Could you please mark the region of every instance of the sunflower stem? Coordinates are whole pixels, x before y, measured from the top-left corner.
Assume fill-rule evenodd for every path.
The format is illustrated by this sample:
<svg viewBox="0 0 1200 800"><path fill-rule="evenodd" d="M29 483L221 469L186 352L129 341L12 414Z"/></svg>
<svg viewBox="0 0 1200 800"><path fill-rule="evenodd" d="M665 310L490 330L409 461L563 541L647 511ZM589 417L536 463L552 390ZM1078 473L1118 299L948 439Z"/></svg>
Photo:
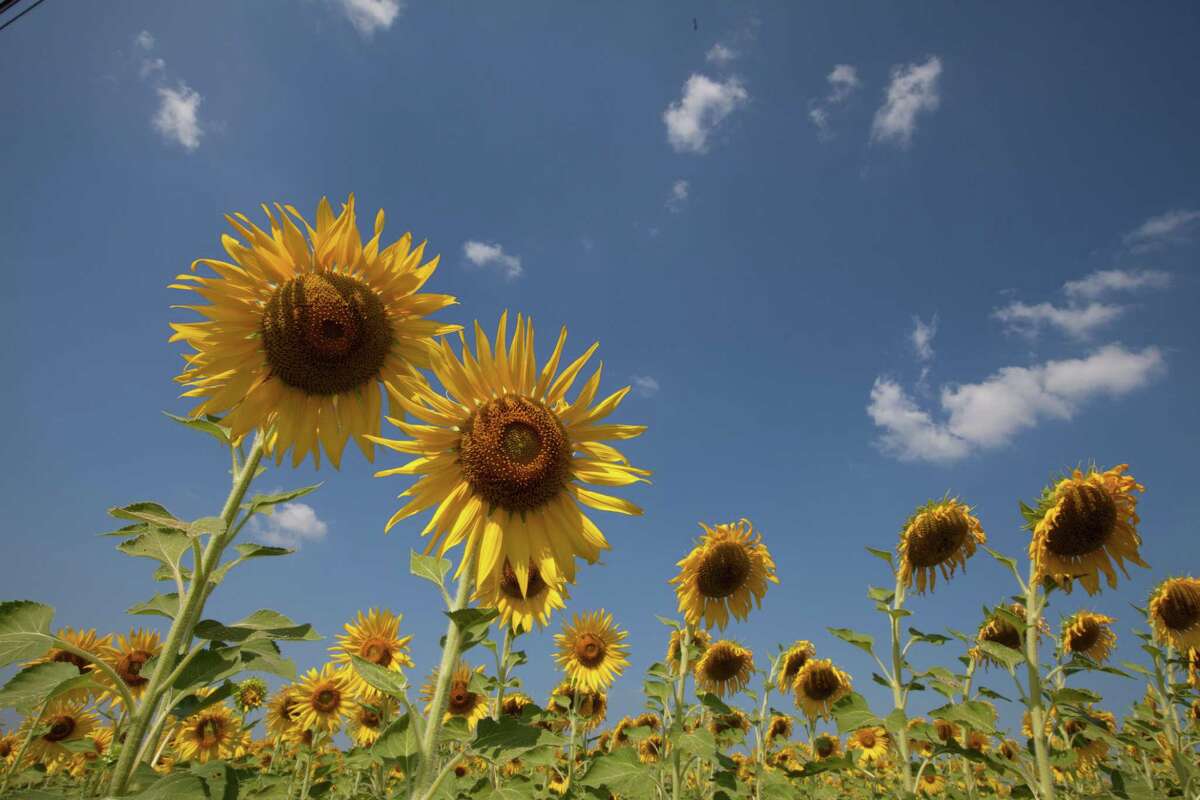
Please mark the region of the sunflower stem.
<svg viewBox="0 0 1200 800"><path fill-rule="evenodd" d="M498 683L493 712L493 719L498 722L501 720L502 708L508 676L507 664L511 650L513 636L511 625L505 624L501 651L497 663L497 671Z"/></svg>
<svg viewBox="0 0 1200 800"><path fill-rule="evenodd" d="M1026 624L1023 636L1024 640L1028 683L1026 699L1029 712L1039 788L1038 794L1039 800L1055 800L1054 776L1050 764L1045 728L1045 710L1043 705L1042 688L1038 650L1039 638L1038 634L1041 621L1045 596L1040 590L1035 560L1031 559L1028 581L1026 585Z"/></svg>
<svg viewBox="0 0 1200 800"><path fill-rule="evenodd" d="M904 689L903 679L904 655L901 648L900 617L898 612L902 610L905 598L906 586L900 571L896 569L895 574L896 581L890 617L890 623L892 654L892 668L890 678L894 707L904 715L907 723L906 710L907 695ZM897 742L900 752L902 781L906 792L910 794L914 792L915 787L911 769L908 734L906 725L902 724L897 733Z"/></svg>
<svg viewBox="0 0 1200 800"><path fill-rule="evenodd" d="M1189 769L1181 753L1180 731L1179 722L1171 692L1171 683L1164 668L1164 657L1156 652L1153 656L1155 671L1155 686L1159 701L1162 705L1168 753L1173 768L1176 772L1180 782L1180 788L1186 793L1189 781ZM1173 648L1168 646L1165 655L1165 660L1169 668Z"/></svg>
<svg viewBox="0 0 1200 800"><path fill-rule="evenodd" d="M690 624L685 621L683 633L680 645L679 668L679 674L676 681L674 716L682 728L685 715L684 708L692 629ZM672 800L680 800L682 789L682 781L683 777L680 766L680 755L678 748L672 747Z"/></svg>

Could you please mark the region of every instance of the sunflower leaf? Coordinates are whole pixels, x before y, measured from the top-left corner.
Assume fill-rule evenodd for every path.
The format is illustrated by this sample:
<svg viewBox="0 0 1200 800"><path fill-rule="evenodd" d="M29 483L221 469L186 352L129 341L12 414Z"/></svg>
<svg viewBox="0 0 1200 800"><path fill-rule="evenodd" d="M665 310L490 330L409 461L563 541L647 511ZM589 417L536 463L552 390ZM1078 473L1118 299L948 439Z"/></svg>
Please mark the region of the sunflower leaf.
<svg viewBox="0 0 1200 800"><path fill-rule="evenodd" d="M171 710L173 715L181 719L189 717L210 706L223 701L235 693L236 687L233 683L226 681L209 694L202 697L195 694L185 695Z"/></svg>
<svg viewBox="0 0 1200 800"><path fill-rule="evenodd" d="M196 537L204 534L215 535L221 535L227 530L223 518L212 516L197 519L188 524L186 531L189 536Z"/></svg>
<svg viewBox="0 0 1200 800"><path fill-rule="evenodd" d="M307 495L317 490L322 483L278 493L268 494L255 494L248 503L242 506L251 514L258 513L269 515L273 510L274 506L294 500Z"/></svg>
<svg viewBox="0 0 1200 800"><path fill-rule="evenodd" d="M179 597L177 593L156 594L148 601L131 606L126 612L132 615L158 615L174 619L179 609Z"/></svg>
<svg viewBox="0 0 1200 800"><path fill-rule="evenodd" d="M211 641L242 642L253 638L260 639L276 639L300 641L319 641L322 637L313 630L311 624L298 624L279 612L267 609L263 609L255 612L230 627L213 620L203 620L195 627L195 636Z"/></svg>
<svg viewBox="0 0 1200 800"><path fill-rule="evenodd" d="M929 712L930 717L944 719L951 722L961 723L976 731L983 733L993 733L995 728L996 712L992 706L981 701L972 700L960 703L953 703L940 707Z"/></svg>
<svg viewBox="0 0 1200 800"><path fill-rule="evenodd" d="M434 556L425 556L413 550L410 555L410 570L411 574L429 581L440 587L444 585L445 578L451 568L452 564L450 560Z"/></svg>
<svg viewBox="0 0 1200 800"><path fill-rule="evenodd" d="M714 694L710 693L704 693L699 696L700 702L706 707L715 713L722 715L731 714L732 710L721 698Z"/></svg>
<svg viewBox="0 0 1200 800"><path fill-rule="evenodd" d="M846 628L838 628L828 627L827 630L835 636L863 650L869 654L873 654L874 638L870 635Z"/></svg>
<svg viewBox="0 0 1200 800"><path fill-rule="evenodd" d="M225 445L230 445L229 429L219 424L220 419L209 415L192 418L179 416L163 411L164 415L173 421L183 426L212 436Z"/></svg>
<svg viewBox="0 0 1200 800"><path fill-rule="evenodd" d="M460 651L464 652L483 641L487 637L489 625L500 613L495 609L465 608L454 611L443 612L452 620L459 631L461 638ZM442 647L446 646L443 638Z"/></svg>
<svg viewBox="0 0 1200 800"><path fill-rule="evenodd" d="M646 771L632 748L620 748L614 752L603 755L595 759L583 777L579 779L579 784L585 787L604 788L623 797L628 796L640 796L646 793L647 789Z"/></svg>
<svg viewBox="0 0 1200 800"><path fill-rule="evenodd" d="M185 667L173 684L175 690L185 690L206 685L227 673L236 672L240 661L236 648L226 648L221 650L207 649L199 651Z"/></svg>
<svg viewBox="0 0 1200 800"><path fill-rule="evenodd" d="M182 531L159 527L150 527L143 533L134 538L122 542L116 546L118 550L130 556L150 558L158 561L169 568L177 567L184 553L190 551L192 538Z"/></svg>
<svg viewBox="0 0 1200 800"><path fill-rule="evenodd" d="M371 754L387 759L407 759L412 761L407 767L411 771L420 749L420 741L416 729L411 723L409 715L405 714L388 725L370 749Z"/></svg>
<svg viewBox="0 0 1200 800"><path fill-rule="evenodd" d="M869 725L877 725L881 722L870 710L868 703L860 694L852 692L835 702L831 708L839 734L844 734Z"/></svg>
<svg viewBox="0 0 1200 800"><path fill-rule="evenodd" d="M1015 669L1016 666L1024 662L1025 658L1023 654L1019 651L991 641L981 641L977 646L990 656L1010 670Z"/></svg>
<svg viewBox="0 0 1200 800"><path fill-rule="evenodd" d="M46 605L30 601L0 601L0 667L19 661L37 658L43 654L50 648L52 640L49 634L50 625L54 615L54 609Z"/></svg>
<svg viewBox="0 0 1200 800"><path fill-rule="evenodd" d="M129 800L211 800L212 796L206 782L199 776L181 772L168 775L157 781L144 791L129 798Z"/></svg>
<svg viewBox="0 0 1200 800"><path fill-rule="evenodd" d="M351 660L356 673L371 687L387 695L398 698L403 695L407 687L407 679L399 672L393 671L355 655L351 654Z"/></svg>
<svg viewBox="0 0 1200 800"><path fill-rule="evenodd" d="M887 562L889 566L893 566L893 555L890 551L867 547L866 549L870 554Z"/></svg>
<svg viewBox="0 0 1200 800"><path fill-rule="evenodd" d="M71 690L95 685L90 674L81 674L74 664L65 662L47 662L28 667L14 675L0 690L0 709L11 708L27 713L46 701Z"/></svg>
<svg viewBox="0 0 1200 800"><path fill-rule="evenodd" d="M475 738L471 746L473 750L494 763L501 763L523 756L530 751L539 748L553 748L563 746L568 742L562 737L541 729L527 725L508 715L503 715L498 722L488 717L479 721Z"/></svg>
<svg viewBox="0 0 1200 800"><path fill-rule="evenodd" d="M162 505L152 501L140 501L121 507L110 508L107 513L116 518L145 523L155 526L178 530L186 530L188 524L177 518Z"/></svg>

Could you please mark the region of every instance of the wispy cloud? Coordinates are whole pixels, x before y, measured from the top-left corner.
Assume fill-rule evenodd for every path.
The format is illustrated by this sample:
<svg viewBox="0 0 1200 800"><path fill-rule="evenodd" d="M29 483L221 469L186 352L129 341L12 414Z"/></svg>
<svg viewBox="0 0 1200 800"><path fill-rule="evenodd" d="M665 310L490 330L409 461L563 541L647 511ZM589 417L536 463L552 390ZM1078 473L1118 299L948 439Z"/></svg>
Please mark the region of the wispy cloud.
<svg viewBox="0 0 1200 800"><path fill-rule="evenodd" d="M1200 210L1177 209L1149 219L1137 228L1124 236L1123 241L1133 252L1142 252L1171 244L1189 243L1194 233L1200 226Z"/></svg>
<svg viewBox="0 0 1200 800"><path fill-rule="evenodd" d="M909 336L918 359L923 362L931 360L934 354L932 343L937 331L938 319L936 313L928 324L918 317L913 316L914 328Z"/></svg>
<svg viewBox="0 0 1200 800"><path fill-rule="evenodd" d="M203 131L198 118L198 112L202 99L201 95L180 81L177 87L161 87L157 89L160 100L158 109L152 119L152 124L166 139L176 142L190 152L198 148Z"/></svg>
<svg viewBox="0 0 1200 800"><path fill-rule="evenodd" d="M1170 273L1158 270L1130 270L1111 269L1096 271L1078 280L1068 281L1063 288L1068 297L1077 298L1093 299L1109 293L1147 289L1164 289L1170 286L1171 280Z"/></svg>
<svg viewBox="0 0 1200 800"><path fill-rule="evenodd" d="M351 23L360 34L368 38L378 31L389 29L405 8L402 0L336 0Z"/></svg>
<svg viewBox="0 0 1200 800"><path fill-rule="evenodd" d="M938 83L943 68L940 58L931 55L925 63L894 66L891 73L891 81L886 91L885 101L875 114L872 127L871 140L877 142L891 142L903 147L909 146L916 131L918 117L923 113L930 113L940 106Z"/></svg>
<svg viewBox="0 0 1200 800"><path fill-rule="evenodd" d="M714 44L706 54L706 61L713 63L719 66L723 66L737 59L739 55L737 51L719 42Z"/></svg>
<svg viewBox="0 0 1200 800"><path fill-rule="evenodd" d="M703 153L707 151L709 135L719 125L736 109L745 104L749 98L748 92L737 78L731 77L723 81L717 81L698 73L690 76L683 88L683 96L679 101L671 103L663 113L662 118L666 126L668 142L676 152Z"/></svg>
<svg viewBox="0 0 1200 800"><path fill-rule="evenodd" d="M472 240L464 243L463 249L464 255L469 262L478 267L490 267L498 269L509 281L523 275L523 269L520 257L506 253L500 244Z"/></svg>
<svg viewBox="0 0 1200 800"><path fill-rule="evenodd" d="M644 397L651 397L655 395L659 392L660 386L659 382L653 377L649 376L633 376L632 381L633 390L638 394Z"/></svg>
<svg viewBox="0 0 1200 800"><path fill-rule="evenodd" d="M135 44L144 50L148 51L154 49L156 42L156 40L152 33L147 30L141 30L135 38Z"/></svg>
<svg viewBox="0 0 1200 800"><path fill-rule="evenodd" d="M827 76L827 81L830 86L829 92L823 99L810 101L809 119L816 126L822 138L830 138L829 121L833 107L843 103L861 86L856 67L848 64L837 64Z"/></svg>
<svg viewBox="0 0 1200 800"><path fill-rule="evenodd" d="M314 508L298 501L279 505L270 516L255 516L251 522L251 532L253 536L264 543L275 546L294 548L300 548L303 543L319 541L325 538L328 532L328 524L317 517Z"/></svg>
<svg viewBox="0 0 1200 800"><path fill-rule="evenodd" d="M672 185L666 201L666 207L673 213L681 212L688 199L690 190L690 183L686 180L681 179L675 181Z"/></svg>
<svg viewBox="0 0 1200 800"><path fill-rule="evenodd" d="M1048 419L1071 420L1084 404L1100 396L1120 397L1143 387L1166 372L1165 360L1156 346L1133 352L1118 344L1110 344L1085 357L1050 361L1028 367L1004 367L979 383L943 386L940 397L941 420L919 406L897 382L883 377L876 378L866 411L881 431L877 442L883 451L904 461L957 462L975 451L1007 446L1019 433Z"/></svg>
<svg viewBox="0 0 1200 800"><path fill-rule="evenodd" d="M1072 337L1083 339L1088 337L1100 328L1114 321L1127 310L1121 306L1096 302L1083 306L1056 306L1048 302L1031 305L1018 301L993 311L992 317L1004 323L1009 332L1034 337L1046 326L1056 328Z"/></svg>

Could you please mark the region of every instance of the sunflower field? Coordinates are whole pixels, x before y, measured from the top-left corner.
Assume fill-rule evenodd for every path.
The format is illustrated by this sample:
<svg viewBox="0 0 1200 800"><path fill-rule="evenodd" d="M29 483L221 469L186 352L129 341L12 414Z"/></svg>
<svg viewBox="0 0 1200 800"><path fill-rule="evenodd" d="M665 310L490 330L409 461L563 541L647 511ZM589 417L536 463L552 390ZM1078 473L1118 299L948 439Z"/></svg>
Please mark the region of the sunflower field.
<svg viewBox="0 0 1200 800"><path fill-rule="evenodd" d="M602 609L572 607L569 589L609 548L598 512L641 514L619 491L651 477L618 449L646 428L617 419L629 386L606 395L592 345L578 353L561 330L543 363L536 358L533 321L522 314L469 328L446 319L457 298L423 291L439 265L409 234L385 245L382 210L364 242L352 195L338 212L322 198L311 221L292 206L263 207L266 228L237 213L221 241L228 259L200 258L171 285L191 298L196 319L174 323L171 339L187 348L178 382L195 405L172 419L228 451L232 486L214 515L188 521L149 500L114 507L116 550L147 563L164 589L130 611L163 619L162 629L80 630L36 598L0 602L0 666L16 670L0 690L0 706L16 724L0 732L0 797L35 799L110 797L173 800L445 799L732 800L803 798L1200 798L1200 577L1165 577L1135 614L1121 620L1078 608L1079 597L1115 588L1131 567L1144 569L1137 506L1144 489L1126 464L1069 469L1022 509L1028 531L1027 553L997 552L967 499L947 495L916 506L893 541L879 541L862 558L889 579L862 599L880 615L872 632L827 626L828 633L871 656L878 671L854 676L804 638L781 641L776 651L753 653L736 638L779 581L769 543L748 519L708 522L671 577L678 613L662 621L661 657L642 675L632 675L624 622ZM270 609L222 623L204 612L228 573L291 552L239 536L253 519L316 488L263 494L251 490L268 465L341 464L350 443L403 490L389 529L411 518L424 527L410 569L444 605L447 621L438 664L415 665L398 612L364 608L329 640L327 662L300 675L285 652L290 643L321 639L312 626ZM1012 576L1009 600L961 621L966 631L925 632L905 601L961 574L972 558L996 559ZM525 693L521 636L542 627L553 631L559 682L545 698ZM1130 681L1141 699L1130 708L1111 708L1088 681L1097 672ZM617 680L641 682L645 706L634 716L610 717L607 692ZM1137 638L1141 660L1112 662L1117 635ZM890 690L891 704L872 707L856 688L872 680ZM942 666L916 666L915 651L939 654ZM1050 605L1070 613L1057 631L1048 622ZM1004 694L980 684L984 670L1007 686ZM998 720L1015 712L1022 726L1007 730Z"/></svg>

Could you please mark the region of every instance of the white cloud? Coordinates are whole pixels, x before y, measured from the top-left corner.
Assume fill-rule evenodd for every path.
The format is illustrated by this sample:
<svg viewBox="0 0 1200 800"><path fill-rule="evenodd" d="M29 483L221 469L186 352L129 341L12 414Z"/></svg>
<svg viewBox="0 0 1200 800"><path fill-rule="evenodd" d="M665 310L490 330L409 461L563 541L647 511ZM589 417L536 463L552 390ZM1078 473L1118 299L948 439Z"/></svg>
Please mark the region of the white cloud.
<svg viewBox="0 0 1200 800"><path fill-rule="evenodd" d="M317 517L315 510L309 505L298 502L292 502L279 505L271 515L254 517L251 525L253 534L261 541L270 545L293 548L298 548L305 542L319 541L327 535L328 525Z"/></svg>
<svg viewBox="0 0 1200 800"><path fill-rule="evenodd" d="M1063 288L1068 297L1096 298L1108 292L1129 291L1144 289L1165 289L1171 284L1171 274L1157 270L1129 270L1111 269L1096 271L1078 280L1067 282Z"/></svg>
<svg viewBox="0 0 1200 800"><path fill-rule="evenodd" d="M936 313L928 324L918 317L913 318L914 328L910 335L910 338L919 361L930 361L934 354L932 347L932 342L936 334L938 321Z"/></svg>
<svg viewBox="0 0 1200 800"><path fill-rule="evenodd" d="M1039 333L1043 326L1051 326L1079 339L1087 338L1095 331L1119 318L1126 310L1124 306L1094 302L1082 307L1073 306L1061 307L1045 302L1031 305L1018 301L993 311L992 316L1004 323L1009 331L1033 337Z"/></svg>
<svg viewBox="0 0 1200 800"><path fill-rule="evenodd" d="M135 43L143 49L148 51L154 48L156 41L155 37L148 30L142 30L135 38Z"/></svg>
<svg viewBox="0 0 1200 800"><path fill-rule="evenodd" d="M1192 210L1178 209L1150 218L1135 230L1125 235L1123 242L1134 251L1144 251L1168 244L1186 243L1191 240L1191 235L1200 224L1200 210Z"/></svg>
<svg viewBox="0 0 1200 800"><path fill-rule="evenodd" d="M916 405L899 384L884 378L876 378L866 411L881 430L879 444L883 450L903 460L948 463L960 460L975 450L999 447L1009 443L1021 430L1034 427L1046 419L1071 419L1085 403L1101 395L1117 397L1143 387L1165 372L1165 362L1159 349L1152 346L1136 352L1112 343L1086 357L1051 361L1029 367L1004 367L979 383L944 386L939 400L945 421L938 421Z"/></svg>
<svg viewBox="0 0 1200 800"><path fill-rule="evenodd" d="M198 119L198 109L203 97L181 82L177 88L161 87L157 89L160 99L159 107L152 120L153 125L166 139L175 141L191 152L199 146L203 132Z"/></svg>
<svg viewBox="0 0 1200 800"><path fill-rule="evenodd" d="M369 37L379 30L389 29L403 9L402 0L336 0L352 24L361 35Z"/></svg>
<svg viewBox="0 0 1200 800"><path fill-rule="evenodd" d="M830 91L824 99L819 101L814 99L810 101L809 118L818 129L819 133L824 137L828 136L828 125L832 107L845 102L861 84L856 67L848 64L837 64L827 76L827 81L830 85Z"/></svg>
<svg viewBox="0 0 1200 800"><path fill-rule="evenodd" d="M687 180L680 179L674 182L672 186L666 202L666 206L671 212L676 213L680 212L683 208L689 196L690 185Z"/></svg>
<svg viewBox="0 0 1200 800"><path fill-rule="evenodd" d="M632 379L632 385L635 392L644 397L651 397L657 394L660 388L658 381L654 378L650 376L634 376Z"/></svg>
<svg viewBox="0 0 1200 800"><path fill-rule="evenodd" d="M720 65L724 65L734 60L739 56L738 52L719 42L712 46L706 55L706 61Z"/></svg>
<svg viewBox="0 0 1200 800"><path fill-rule="evenodd" d="M668 141L676 152L703 153L707 151L709 134L737 108L745 104L750 96L739 80L732 77L724 81L715 81L702 74L692 74L684 85L681 101L671 103L661 116L666 126Z"/></svg>
<svg viewBox="0 0 1200 800"><path fill-rule="evenodd" d="M873 120L871 140L882 142L891 141L905 148L909 145L916 130L918 116L923 112L931 112L939 107L938 81L942 71L942 64L938 56L931 56L925 63L892 67L891 81L887 89L885 102L877 111Z"/></svg>
<svg viewBox="0 0 1200 800"><path fill-rule="evenodd" d="M485 267L493 266L501 270L507 279L514 279L523 274L523 268L519 257L505 253L502 246L497 243L487 243L473 240L465 242L463 248L464 255L474 266Z"/></svg>
<svg viewBox="0 0 1200 800"><path fill-rule="evenodd" d="M139 70L140 78L145 79L156 73L161 73L165 71L165 63L164 59L155 57L143 59Z"/></svg>

